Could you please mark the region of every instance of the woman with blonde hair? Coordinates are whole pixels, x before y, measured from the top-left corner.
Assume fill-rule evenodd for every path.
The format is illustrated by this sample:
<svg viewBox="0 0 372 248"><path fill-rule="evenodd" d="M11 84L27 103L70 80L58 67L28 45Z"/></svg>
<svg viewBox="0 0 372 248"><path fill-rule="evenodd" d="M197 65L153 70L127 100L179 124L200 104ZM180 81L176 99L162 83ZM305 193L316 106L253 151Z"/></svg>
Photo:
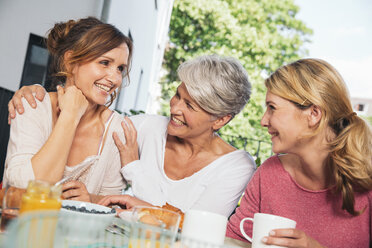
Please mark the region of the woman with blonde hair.
<svg viewBox="0 0 372 248"><path fill-rule="evenodd" d="M227 236L238 239L244 240L239 228L240 221L246 217L253 217L254 213L268 213L290 218L297 222L296 229L273 229L268 236L263 238L262 242L268 245L291 247L370 247L372 232L372 140L371 127L353 111L346 86L340 74L327 62L317 59L303 59L279 68L264 82L267 88L266 102L267 108L260 125L267 127L272 140L272 149L277 154L264 162L255 173L248 185L240 206L229 220ZM246 221L243 228L247 234L252 234L252 224Z"/></svg>

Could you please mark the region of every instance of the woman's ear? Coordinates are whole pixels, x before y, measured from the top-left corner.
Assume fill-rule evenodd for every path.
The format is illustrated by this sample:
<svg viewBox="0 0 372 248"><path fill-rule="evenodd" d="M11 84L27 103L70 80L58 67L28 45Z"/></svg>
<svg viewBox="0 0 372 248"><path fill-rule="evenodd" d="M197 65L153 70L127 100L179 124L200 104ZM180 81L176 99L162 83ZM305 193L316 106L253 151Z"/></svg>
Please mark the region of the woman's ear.
<svg viewBox="0 0 372 248"><path fill-rule="evenodd" d="M72 66L70 60L71 57L73 52L70 50L69 50L65 52L64 57L64 64L67 72L72 72L71 67Z"/></svg>
<svg viewBox="0 0 372 248"><path fill-rule="evenodd" d="M309 109L308 119L309 127L314 127L318 125L322 117L322 110L318 107L320 106L312 105Z"/></svg>
<svg viewBox="0 0 372 248"><path fill-rule="evenodd" d="M213 126L213 130L217 131L225 125L232 119L232 115L231 114L227 114L229 115L226 115L222 117L220 117L215 120L214 121Z"/></svg>

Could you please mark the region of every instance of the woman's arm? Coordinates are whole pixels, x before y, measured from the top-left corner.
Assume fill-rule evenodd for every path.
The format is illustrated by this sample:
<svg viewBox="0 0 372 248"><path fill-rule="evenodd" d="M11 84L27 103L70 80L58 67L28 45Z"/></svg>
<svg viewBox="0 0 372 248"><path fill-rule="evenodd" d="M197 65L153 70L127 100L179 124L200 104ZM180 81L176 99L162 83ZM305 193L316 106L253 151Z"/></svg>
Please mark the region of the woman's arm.
<svg viewBox="0 0 372 248"><path fill-rule="evenodd" d="M139 199L133 196L127 195L110 195L102 198L98 203L98 204L106 206L118 205L121 206L122 209L130 209L136 206L154 206L149 203L145 201Z"/></svg>
<svg viewBox="0 0 372 248"><path fill-rule="evenodd" d="M20 187L26 187L29 179L38 179L47 181L53 183L61 179L75 132L76 127L87 106L87 102L85 98L82 94L76 87L73 86L66 89L66 94L61 87L58 90L60 114L52 131L47 131L50 127L44 123L50 121L45 117L41 118L41 115L46 115L51 114L46 110L35 110L29 107L27 115L20 115L12 121L10 138L8 147L9 147L7 158L7 167L6 176L10 183L14 183ZM49 137L44 136L49 135Z"/></svg>
<svg viewBox="0 0 372 248"><path fill-rule="evenodd" d="M61 111L51 134L46 142L43 146L33 157L31 161L35 176L35 178L53 183L57 182L63 175L64 170L70 150L75 134L76 129L83 114L85 113L88 103L81 91L74 86L66 88L66 92L62 87L58 87L58 106Z"/></svg>
<svg viewBox="0 0 372 248"><path fill-rule="evenodd" d="M260 183L260 173L259 168L253 176L246 188L243 196L240 202L240 206L236 209L235 213L231 216L228 223L227 228L226 236L231 238L240 240L248 242L241 233L240 228L240 223L243 218L249 217L253 218L254 213L260 212L260 191L259 187ZM244 224L244 229L246 233L250 236L252 236L252 229L253 227L251 222L246 221Z"/></svg>

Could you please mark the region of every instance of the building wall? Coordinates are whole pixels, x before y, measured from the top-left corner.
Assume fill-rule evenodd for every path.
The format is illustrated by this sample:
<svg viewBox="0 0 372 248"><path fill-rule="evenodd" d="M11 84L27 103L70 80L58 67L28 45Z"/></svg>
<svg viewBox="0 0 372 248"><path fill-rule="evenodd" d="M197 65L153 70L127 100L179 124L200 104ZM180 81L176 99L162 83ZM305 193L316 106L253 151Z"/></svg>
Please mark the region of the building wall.
<svg viewBox="0 0 372 248"><path fill-rule="evenodd" d="M130 75L130 86L121 89L120 98L117 102L115 108L123 112L129 112L130 109L138 110L142 110L148 113L155 113L158 109L155 103L160 91L157 87L158 78L161 67L168 30L171 12L173 4L173 0L140 0L132 1L113 0L107 1L109 6L107 13L107 22L115 24L120 29L127 35L130 33L134 44L134 52L132 68Z"/></svg>
<svg viewBox="0 0 372 248"><path fill-rule="evenodd" d="M0 42L0 87L13 91L19 89L28 42L29 34L33 33L40 36L45 36L46 32L52 27L56 21L64 21L70 19L74 19L89 16L94 16L100 19L103 4L103 0L47 0L0 0L0 31L1 35Z"/></svg>
<svg viewBox="0 0 372 248"><path fill-rule="evenodd" d="M359 115L365 116L369 117L372 116L372 98L351 98L351 102L354 110Z"/></svg>
<svg viewBox="0 0 372 248"><path fill-rule="evenodd" d="M88 16L94 16L114 25L127 35L130 31L134 44L134 52L132 69L130 75L131 81L129 87L122 88L119 98L112 107L124 112L129 112L130 109L141 110L152 113L156 112L158 108L155 102L159 96L160 90L157 83L163 57L173 0L51 0L0 0L0 30L1 34L0 45L0 87L13 91L19 89L28 42L29 34L33 33L43 37L56 21L65 21L69 19L76 19Z"/></svg>

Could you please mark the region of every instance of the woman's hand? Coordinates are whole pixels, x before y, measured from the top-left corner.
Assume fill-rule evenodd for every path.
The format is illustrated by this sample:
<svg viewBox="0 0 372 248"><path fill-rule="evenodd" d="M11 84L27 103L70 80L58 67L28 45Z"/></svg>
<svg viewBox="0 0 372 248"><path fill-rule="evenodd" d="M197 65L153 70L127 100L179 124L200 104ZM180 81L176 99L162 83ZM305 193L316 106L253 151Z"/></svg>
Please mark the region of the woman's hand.
<svg viewBox="0 0 372 248"><path fill-rule="evenodd" d="M153 206L147 202L141 200L135 197L128 195L108 195L110 196L106 196L99 201L98 204L106 206L118 205L123 209L130 209L136 206Z"/></svg>
<svg viewBox="0 0 372 248"><path fill-rule="evenodd" d="M119 150L121 162L122 167L126 165L131 162L139 159L138 149L137 136L137 132L131 120L127 117L125 117L125 121L121 122L121 126L122 126L124 132L126 143L124 144L121 142L116 132L113 132L113 137L115 144Z"/></svg>
<svg viewBox="0 0 372 248"><path fill-rule="evenodd" d="M81 91L77 87L73 85L74 86L70 86L65 89L60 86L57 86L58 100L58 106L61 112L61 114L63 113L67 113L71 115L77 119L78 121L83 116L88 106L88 102L86 98Z"/></svg>
<svg viewBox="0 0 372 248"><path fill-rule="evenodd" d="M92 202L92 201L91 197L84 184L84 183L77 181L70 181L62 185L62 197L63 199L72 200L83 201L88 202Z"/></svg>
<svg viewBox="0 0 372 248"><path fill-rule="evenodd" d="M20 115L21 114L25 111L24 110L22 102L22 97L24 97L30 105L32 108L36 108L36 103L35 98L41 101L44 99L46 92L44 88L40 85L32 85L28 86L24 86L15 92L11 100L9 101L8 106L9 115L8 116L8 124L10 124L10 119L14 119L17 111ZM33 93L35 93L35 97L34 97Z"/></svg>
<svg viewBox="0 0 372 248"><path fill-rule="evenodd" d="M309 236L304 232L298 229L288 228L290 229L277 229L273 230L269 233L270 237L264 237L262 241L266 244L269 245L276 245L286 247L295 248L320 248L325 247L321 245L315 240Z"/></svg>

